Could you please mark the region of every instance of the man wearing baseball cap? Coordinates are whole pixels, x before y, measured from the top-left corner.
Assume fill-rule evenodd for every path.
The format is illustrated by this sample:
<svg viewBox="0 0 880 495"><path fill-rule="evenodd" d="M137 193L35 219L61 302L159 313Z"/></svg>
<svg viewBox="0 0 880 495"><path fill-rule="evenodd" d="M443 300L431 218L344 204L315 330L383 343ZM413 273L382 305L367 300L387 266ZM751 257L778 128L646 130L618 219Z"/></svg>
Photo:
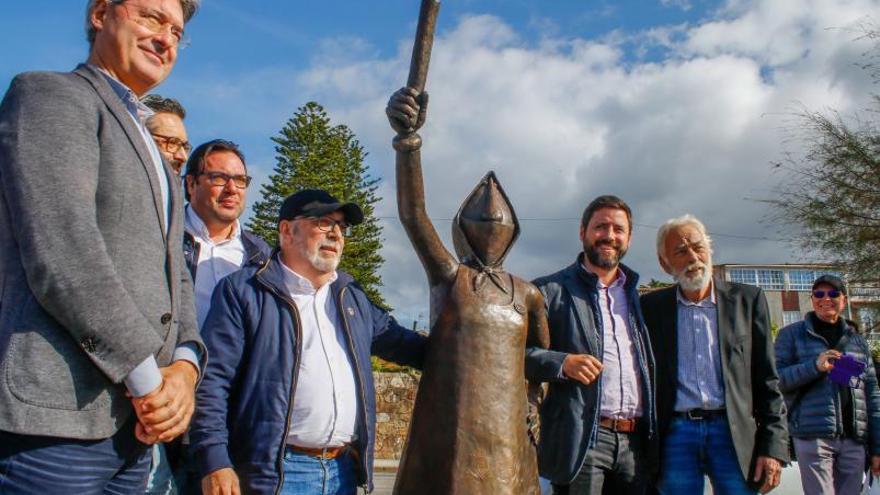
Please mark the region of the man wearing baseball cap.
<svg viewBox="0 0 880 495"><path fill-rule="evenodd" d="M812 310L802 320L782 328L775 342L776 363L779 375L779 388L783 392L788 410L789 430L799 465L805 495L862 493L866 458L874 475L880 474L880 393L868 343L852 322L842 316L846 306L847 291L844 282L838 276L826 274L814 280L811 293ZM858 376L853 376L845 386L828 378L831 371L844 357L860 364L855 368L863 368Z"/></svg>
<svg viewBox="0 0 880 495"><path fill-rule="evenodd" d="M399 325L387 312L373 304L350 275L336 270L350 229L364 221L360 206L339 200L325 191L316 189L299 191L284 200L279 213L279 246L267 264L247 267L222 280L215 291L202 333L211 358L197 394L198 407L189 437L206 493L354 494L358 485L372 489L371 477L375 431L375 402L370 359L371 353L393 362L420 368L424 358L426 338Z"/></svg>

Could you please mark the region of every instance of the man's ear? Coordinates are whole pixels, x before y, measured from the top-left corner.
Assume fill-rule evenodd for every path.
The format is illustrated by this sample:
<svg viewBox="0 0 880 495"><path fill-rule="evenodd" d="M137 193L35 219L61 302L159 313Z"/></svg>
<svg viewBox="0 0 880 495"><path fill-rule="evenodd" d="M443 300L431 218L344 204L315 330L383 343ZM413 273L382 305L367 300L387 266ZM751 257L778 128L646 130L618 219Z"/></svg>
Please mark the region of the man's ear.
<svg viewBox="0 0 880 495"><path fill-rule="evenodd" d="M668 274L672 275L672 271L670 266L666 262L663 256L662 255L658 255L658 261L662 269Z"/></svg>
<svg viewBox="0 0 880 495"><path fill-rule="evenodd" d="M195 186L195 178L192 174L185 175L185 185L187 193L191 200L193 194L193 190Z"/></svg>
<svg viewBox="0 0 880 495"><path fill-rule="evenodd" d="M579 238L582 244L586 243L585 242L586 234L586 226L583 224L581 224L579 230Z"/></svg>
<svg viewBox="0 0 880 495"><path fill-rule="evenodd" d="M108 0L99 0L95 5L89 16L89 21L92 27L97 31L101 31L103 28L105 18L109 8Z"/></svg>

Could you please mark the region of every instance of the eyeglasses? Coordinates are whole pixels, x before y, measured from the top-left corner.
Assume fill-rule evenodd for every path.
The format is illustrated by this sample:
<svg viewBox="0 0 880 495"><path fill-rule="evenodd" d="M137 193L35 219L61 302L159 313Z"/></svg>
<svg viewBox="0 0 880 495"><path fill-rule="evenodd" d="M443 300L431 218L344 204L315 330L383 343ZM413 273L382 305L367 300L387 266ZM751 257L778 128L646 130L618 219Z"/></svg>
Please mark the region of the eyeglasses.
<svg viewBox="0 0 880 495"><path fill-rule="evenodd" d="M245 175L231 175L220 172L200 172L196 175L207 177L209 182L212 186L226 186L231 179L236 188L241 189L247 188L252 179L252 177Z"/></svg>
<svg viewBox="0 0 880 495"><path fill-rule="evenodd" d="M339 226L341 234L345 237L351 236L352 231L352 226L348 225L344 220L334 220L329 217L304 217L311 219L316 225L321 232L332 232L335 226Z"/></svg>
<svg viewBox="0 0 880 495"><path fill-rule="evenodd" d="M176 153L182 149L187 156L192 152L192 145L187 141L183 141L176 137L162 135L154 133L150 134L157 140L161 142L161 146L169 153Z"/></svg>
<svg viewBox="0 0 880 495"><path fill-rule="evenodd" d="M155 34L160 34L165 33L166 29L170 31L173 41L172 45L180 49L186 49L190 44L190 40L181 27L176 26L162 13L153 9L143 6L134 6L140 9L135 16L129 8L129 4L125 3L119 3L124 9L131 20Z"/></svg>
<svg viewBox="0 0 880 495"><path fill-rule="evenodd" d="M832 288L831 290L815 290L812 292L813 296L817 299L823 299L826 295L832 299L836 299L841 296L841 292Z"/></svg>

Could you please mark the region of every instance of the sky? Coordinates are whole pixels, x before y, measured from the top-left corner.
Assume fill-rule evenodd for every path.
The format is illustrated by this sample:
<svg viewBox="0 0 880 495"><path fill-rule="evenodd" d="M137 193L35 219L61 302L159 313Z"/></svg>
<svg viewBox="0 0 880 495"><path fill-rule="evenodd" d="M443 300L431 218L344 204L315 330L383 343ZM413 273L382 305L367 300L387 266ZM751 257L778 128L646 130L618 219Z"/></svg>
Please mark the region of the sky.
<svg viewBox="0 0 880 495"><path fill-rule="evenodd" d="M432 100L422 138L428 212L451 251L450 220L467 194L488 170L494 170L520 217L523 231L504 268L528 280L571 264L580 250L578 220L588 201L601 194L616 194L632 205L634 226L632 245L624 261L647 280L669 280L656 263L655 229L667 219L690 212L702 219L713 235L715 263L773 263L819 261L814 253L798 252L783 241L787 232L768 220L769 209L760 199L772 198L781 176L772 163L804 149L796 112L837 110L850 119L864 111L878 87L858 65L875 46L861 34L880 19L879 0L638 0L443 0L427 87ZM392 136L383 111L389 95L405 83L418 10L416 0L336 1L207 0L187 28L193 45L180 54L175 71L155 92L179 99L188 109L187 127L193 144L220 137L240 142L257 183L263 182L276 164L271 140L300 106L313 99L325 106L334 124L348 124L365 148L371 176L381 179L377 212L384 230L383 294L403 324L427 324L427 279L396 217ZM87 57L83 28L85 0L4 2L0 19L0 84L5 88L16 73L28 70L69 70ZM250 186L249 203L259 198L260 187Z"/></svg>

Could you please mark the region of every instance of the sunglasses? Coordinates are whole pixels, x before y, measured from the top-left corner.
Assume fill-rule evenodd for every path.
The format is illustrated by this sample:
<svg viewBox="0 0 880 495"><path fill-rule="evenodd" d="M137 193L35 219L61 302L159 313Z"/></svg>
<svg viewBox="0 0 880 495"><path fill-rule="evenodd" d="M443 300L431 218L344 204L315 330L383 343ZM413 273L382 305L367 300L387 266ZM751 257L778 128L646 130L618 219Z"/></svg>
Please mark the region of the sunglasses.
<svg viewBox="0 0 880 495"><path fill-rule="evenodd" d="M841 296L841 292L832 288L831 290L814 290L812 293L815 298L819 299L823 299L826 295L832 299L836 299Z"/></svg>

